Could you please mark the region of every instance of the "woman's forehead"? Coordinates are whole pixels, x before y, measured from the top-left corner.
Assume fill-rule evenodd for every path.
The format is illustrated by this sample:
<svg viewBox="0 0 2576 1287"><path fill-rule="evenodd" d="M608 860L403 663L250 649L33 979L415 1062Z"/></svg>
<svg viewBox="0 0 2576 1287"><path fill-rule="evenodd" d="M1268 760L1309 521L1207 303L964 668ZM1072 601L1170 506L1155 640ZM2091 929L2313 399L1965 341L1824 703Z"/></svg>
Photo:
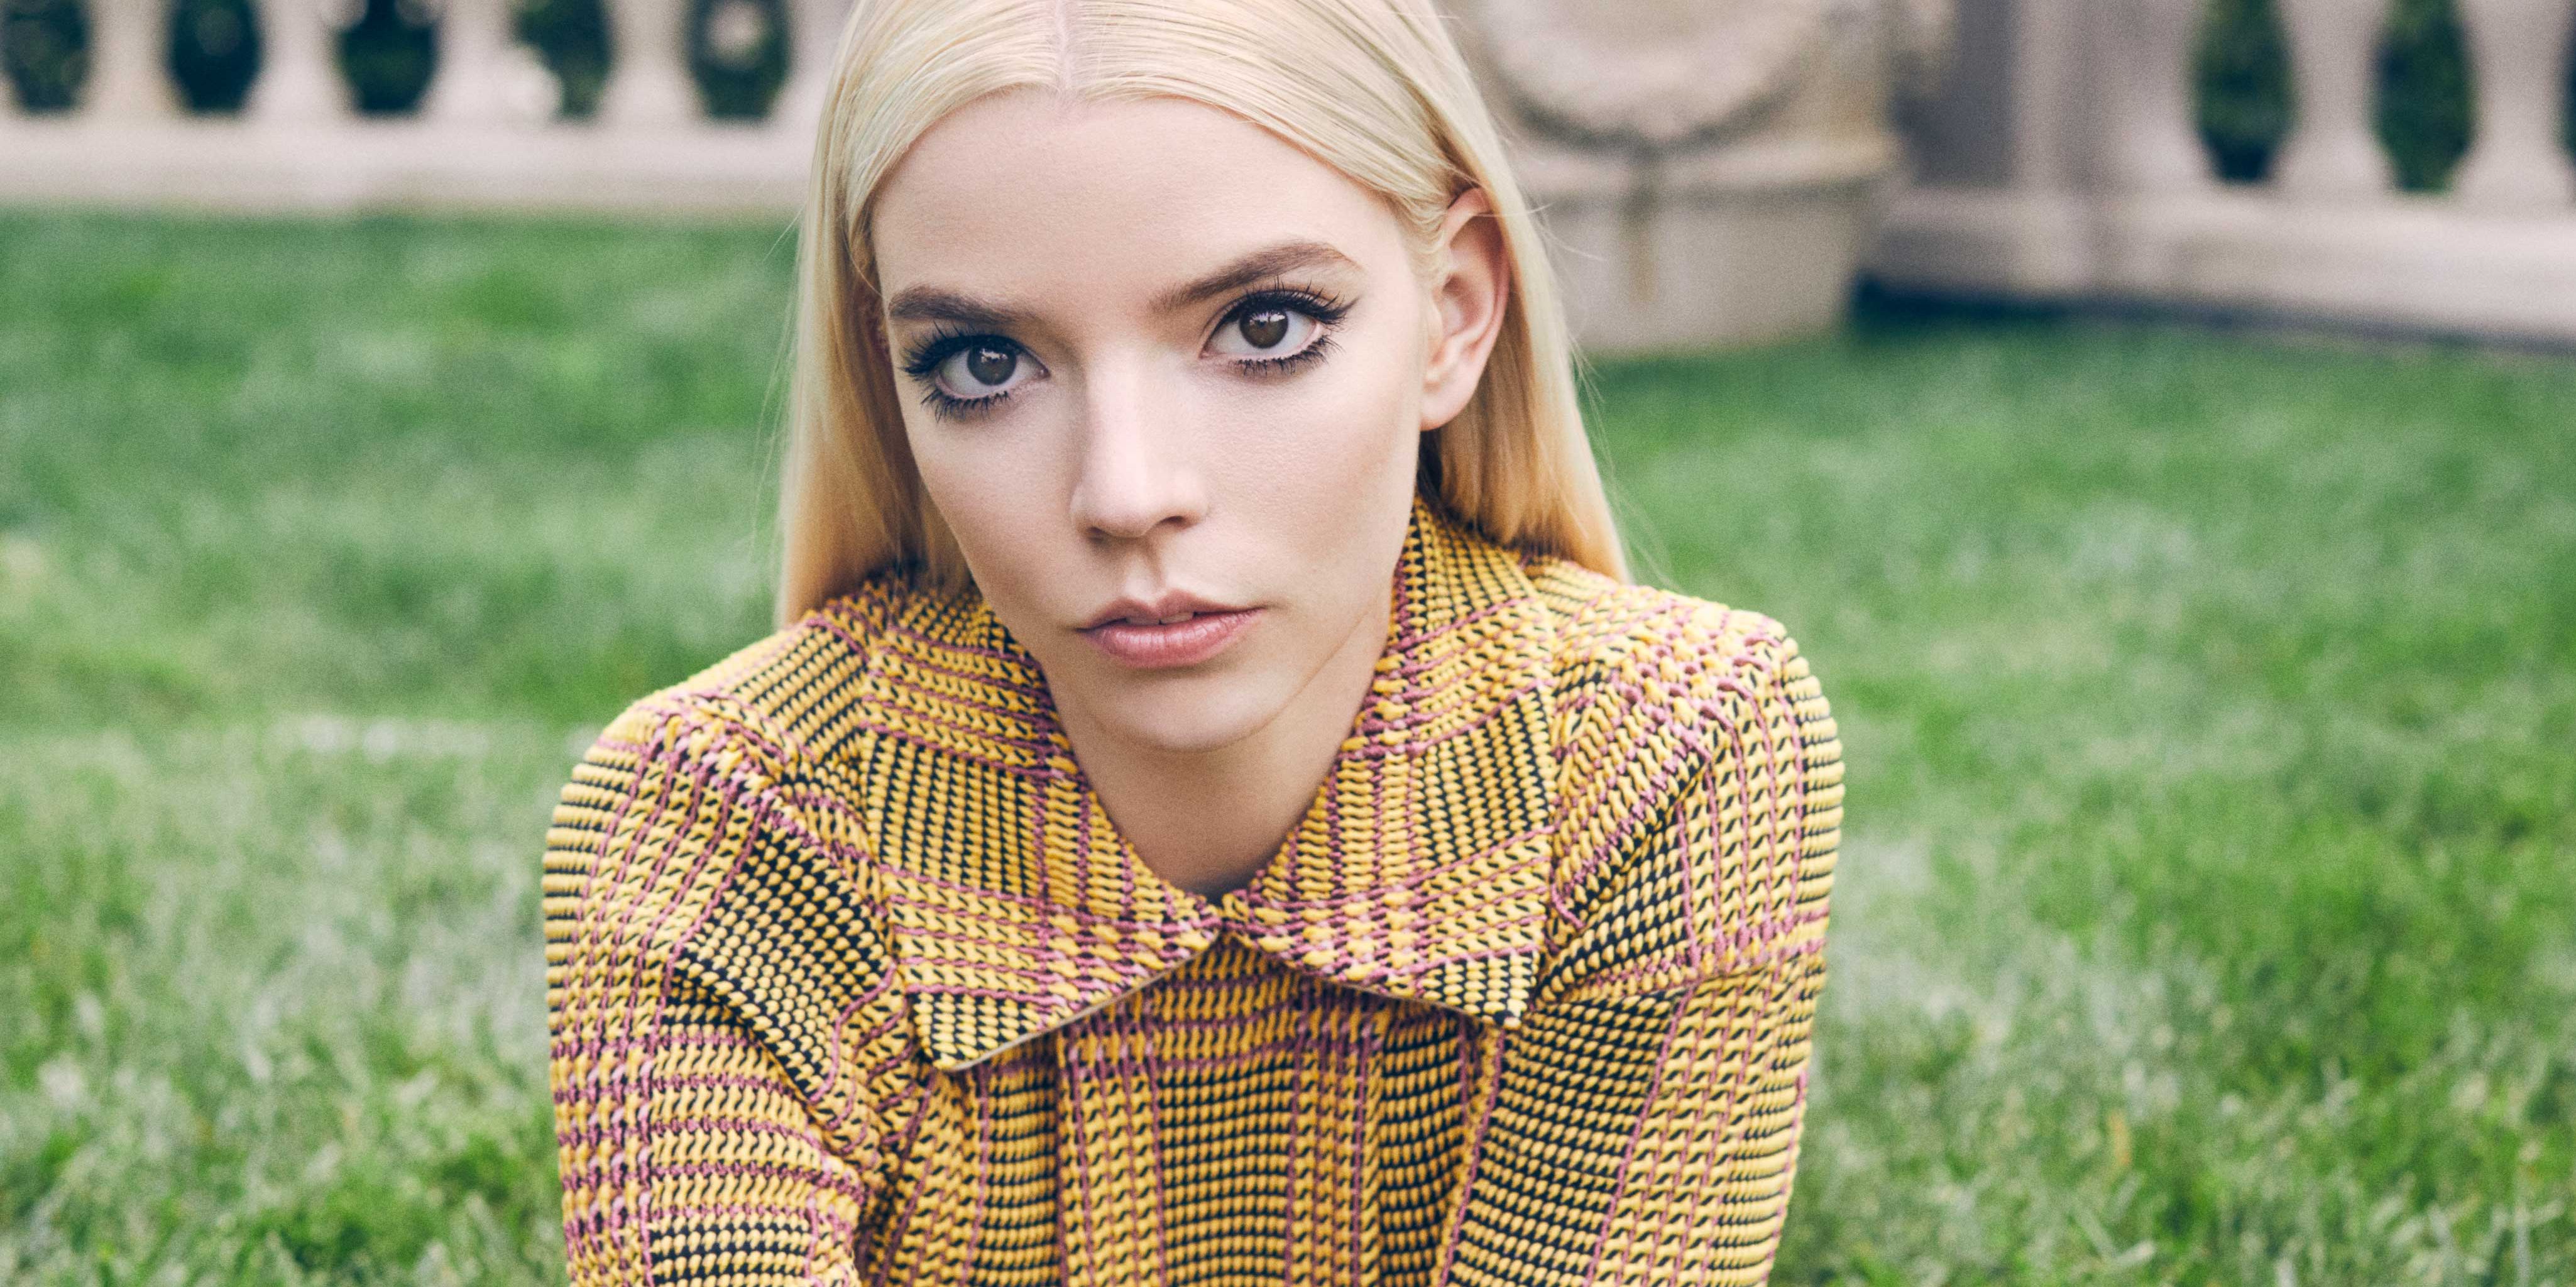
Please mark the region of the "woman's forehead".
<svg viewBox="0 0 2576 1287"><path fill-rule="evenodd" d="M889 300L915 288L991 300L1054 282L1131 291L1139 303L1168 304L1192 283L1262 250L1312 243L1333 253L1305 255L1310 268L1358 267L1401 252L1393 214L1374 194L1278 136L1226 111L1178 98L1074 103L1043 92L1017 91L979 99L950 114L919 139L879 186L871 221L872 250Z"/></svg>

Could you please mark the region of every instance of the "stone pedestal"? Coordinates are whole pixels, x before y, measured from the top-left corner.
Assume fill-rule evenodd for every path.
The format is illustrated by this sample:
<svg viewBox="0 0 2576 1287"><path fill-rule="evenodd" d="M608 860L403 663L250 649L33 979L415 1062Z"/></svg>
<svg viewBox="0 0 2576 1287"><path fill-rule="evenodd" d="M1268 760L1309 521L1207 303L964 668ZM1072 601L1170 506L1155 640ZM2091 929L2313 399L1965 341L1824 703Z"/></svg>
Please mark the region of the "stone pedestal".
<svg viewBox="0 0 2576 1287"><path fill-rule="evenodd" d="M1593 354L1695 349L1817 333L1834 327L1844 315L1856 268L1902 168L1890 117L1896 85L1920 68L1948 27L1947 0L1481 0L1465 27L1468 52L1510 134L1523 142L1516 159L1528 200L1543 212L1577 339Z"/></svg>

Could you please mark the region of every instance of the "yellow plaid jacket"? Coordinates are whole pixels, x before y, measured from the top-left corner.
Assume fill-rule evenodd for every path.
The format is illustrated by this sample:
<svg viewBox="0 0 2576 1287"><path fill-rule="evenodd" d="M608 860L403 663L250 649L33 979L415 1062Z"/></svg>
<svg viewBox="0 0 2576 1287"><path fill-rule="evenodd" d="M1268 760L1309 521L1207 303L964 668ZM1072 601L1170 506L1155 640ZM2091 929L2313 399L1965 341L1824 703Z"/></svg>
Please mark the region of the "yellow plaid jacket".
<svg viewBox="0 0 2576 1287"><path fill-rule="evenodd" d="M544 885L552 1072L569 1268L576 1284L1439 1284L1752 1283L1767 1277L1794 1174L1843 792L1837 729L1798 649L1773 620L1496 545L1417 500L1374 689L1303 818L1246 888L1207 898L1160 879L1122 839L1075 761L1035 662L975 595L935 596L891 570L616 718L571 773L546 836Z"/></svg>

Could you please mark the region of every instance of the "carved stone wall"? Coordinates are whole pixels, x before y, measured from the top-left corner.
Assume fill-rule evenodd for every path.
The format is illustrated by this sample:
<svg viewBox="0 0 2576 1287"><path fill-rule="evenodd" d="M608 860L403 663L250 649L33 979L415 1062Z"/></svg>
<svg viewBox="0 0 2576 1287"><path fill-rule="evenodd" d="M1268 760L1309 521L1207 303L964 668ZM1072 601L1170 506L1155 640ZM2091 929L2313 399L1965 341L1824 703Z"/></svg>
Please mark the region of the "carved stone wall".
<svg viewBox="0 0 2576 1287"><path fill-rule="evenodd" d="M1950 38L1950 0L1472 0L1461 9L1468 52L1515 142L1529 196L1543 208L1581 338L1596 353L1689 348L1812 333L1835 324L1902 157L1890 114L1896 97L1934 72Z"/></svg>

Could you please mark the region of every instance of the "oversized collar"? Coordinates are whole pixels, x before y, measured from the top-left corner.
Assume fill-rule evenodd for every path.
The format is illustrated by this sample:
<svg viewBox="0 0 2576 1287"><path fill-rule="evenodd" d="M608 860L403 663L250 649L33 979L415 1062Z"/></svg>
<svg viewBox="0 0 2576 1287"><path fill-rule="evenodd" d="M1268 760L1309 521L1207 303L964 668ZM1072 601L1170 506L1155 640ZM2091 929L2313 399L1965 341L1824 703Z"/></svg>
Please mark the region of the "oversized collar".
<svg viewBox="0 0 2576 1287"><path fill-rule="evenodd" d="M1365 990L1515 1027L1528 1003L1548 932L1554 623L1513 554L1417 499L1392 585L1388 632L1372 691L1303 817L1246 887L1218 897L1199 896L1154 873L1113 825L1075 760L1036 662L973 592L946 597L888 589L874 603L845 605L876 622L854 718L871 736L853 766L897 974L920 1046L939 1068L967 1067L1118 1000L1232 934L1288 967Z"/></svg>

